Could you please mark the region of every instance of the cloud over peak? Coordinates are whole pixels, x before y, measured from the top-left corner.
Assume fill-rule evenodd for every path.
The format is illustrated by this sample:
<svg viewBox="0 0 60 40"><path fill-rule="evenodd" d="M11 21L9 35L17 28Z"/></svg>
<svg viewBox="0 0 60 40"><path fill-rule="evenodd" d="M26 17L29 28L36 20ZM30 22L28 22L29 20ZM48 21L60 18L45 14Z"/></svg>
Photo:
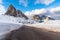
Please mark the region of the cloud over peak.
<svg viewBox="0 0 60 40"><path fill-rule="evenodd" d="M36 9L31 11L27 11L26 10L25 15L29 16L34 15L43 14L47 13L46 9L44 8L40 9Z"/></svg>
<svg viewBox="0 0 60 40"><path fill-rule="evenodd" d="M34 0L33 4L41 4L48 5L54 2L56 0ZM29 0L19 0L19 4L24 6L27 7L28 5Z"/></svg>
<svg viewBox="0 0 60 40"><path fill-rule="evenodd" d="M51 8L50 11L51 13L55 13L58 14L59 13L60 15L60 7L54 7L56 8Z"/></svg>
<svg viewBox="0 0 60 40"><path fill-rule="evenodd" d="M45 9L45 8L32 10L33 11L26 11L25 14L27 16L31 16L39 14L43 14L49 16L50 16L56 19L60 19L60 7L54 7L56 8Z"/></svg>
<svg viewBox="0 0 60 40"><path fill-rule="evenodd" d="M36 0L35 3L36 4L43 4L48 5L54 2L56 0Z"/></svg>
<svg viewBox="0 0 60 40"><path fill-rule="evenodd" d="M27 7L28 5L28 0L19 0L19 4L24 6Z"/></svg>

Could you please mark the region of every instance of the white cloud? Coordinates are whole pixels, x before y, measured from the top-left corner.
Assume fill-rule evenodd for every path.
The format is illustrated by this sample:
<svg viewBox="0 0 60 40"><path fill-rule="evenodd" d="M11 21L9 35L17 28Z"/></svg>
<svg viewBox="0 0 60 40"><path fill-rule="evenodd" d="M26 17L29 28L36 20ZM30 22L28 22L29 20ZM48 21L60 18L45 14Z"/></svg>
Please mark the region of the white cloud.
<svg viewBox="0 0 60 40"><path fill-rule="evenodd" d="M36 4L43 4L48 5L54 2L54 0L36 0L35 3Z"/></svg>
<svg viewBox="0 0 60 40"><path fill-rule="evenodd" d="M0 0L0 3L2 3L2 0Z"/></svg>
<svg viewBox="0 0 60 40"><path fill-rule="evenodd" d="M32 10L33 11L27 11L26 10L25 15L29 16L32 15L42 14L46 14L46 13L50 14L59 15L60 13L60 7L54 7L56 8L45 9L45 8Z"/></svg>
<svg viewBox="0 0 60 40"><path fill-rule="evenodd" d="M5 7L2 5L2 0L0 0L0 14L4 14L6 11Z"/></svg>
<svg viewBox="0 0 60 40"><path fill-rule="evenodd" d="M30 16L31 15L30 11L26 11L25 14L26 16Z"/></svg>
<svg viewBox="0 0 60 40"><path fill-rule="evenodd" d="M33 11L27 11L26 10L25 15L29 17L30 16L36 15L39 14L44 14L44 16L47 12L47 16L50 16L54 18L55 19L60 19L60 7L54 7L56 8L45 9L45 8L32 10Z"/></svg>
<svg viewBox="0 0 60 40"><path fill-rule="evenodd" d="M52 8L51 7L50 12L56 14L54 13L58 14L59 13L60 15L60 7L54 7L56 8Z"/></svg>
<svg viewBox="0 0 60 40"><path fill-rule="evenodd" d="M31 11L27 11L26 10L25 15L29 16L33 15L42 14L47 13L46 9L42 8L43 9L36 9Z"/></svg>
<svg viewBox="0 0 60 40"><path fill-rule="evenodd" d="M52 17L56 19L60 19L60 7L56 7L54 8L50 8L49 10Z"/></svg>
<svg viewBox="0 0 60 40"><path fill-rule="evenodd" d="M4 14L5 12L6 11L4 6L2 5L0 5L0 14Z"/></svg>
<svg viewBox="0 0 60 40"><path fill-rule="evenodd" d="M25 6L26 8L28 4L27 0L19 0L19 4Z"/></svg>

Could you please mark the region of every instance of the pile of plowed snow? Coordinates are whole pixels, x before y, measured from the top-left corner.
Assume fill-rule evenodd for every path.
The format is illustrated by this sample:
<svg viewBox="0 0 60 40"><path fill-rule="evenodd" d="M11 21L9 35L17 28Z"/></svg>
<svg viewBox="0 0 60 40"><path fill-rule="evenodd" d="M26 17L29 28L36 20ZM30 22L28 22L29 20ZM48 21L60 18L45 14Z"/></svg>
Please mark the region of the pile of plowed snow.
<svg viewBox="0 0 60 40"><path fill-rule="evenodd" d="M46 29L50 31L60 32L60 20L51 20L47 22L44 22L36 24L28 24L27 26L37 27L38 28L42 28Z"/></svg>
<svg viewBox="0 0 60 40"><path fill-rule="evenodd" d="M10 34L10 31L15 30L21 27L22 25L23 24L19 24L7 23L1 23L0 21L0 40L4 39L9 32Z"/></svg>

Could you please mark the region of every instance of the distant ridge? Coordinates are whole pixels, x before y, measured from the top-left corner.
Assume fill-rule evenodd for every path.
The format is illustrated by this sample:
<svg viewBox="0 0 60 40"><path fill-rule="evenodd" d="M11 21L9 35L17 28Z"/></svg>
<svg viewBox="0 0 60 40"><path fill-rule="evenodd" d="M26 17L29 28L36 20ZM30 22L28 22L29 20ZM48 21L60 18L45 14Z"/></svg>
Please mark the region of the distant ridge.
<svg viewBox="0 0 60 40"><path fill-rule="evenodd" d="M42 16L38 15L35 15L31 18L34 20L43 20L47 18L50 20L56 20L54 18L43 15Z"/></svg>

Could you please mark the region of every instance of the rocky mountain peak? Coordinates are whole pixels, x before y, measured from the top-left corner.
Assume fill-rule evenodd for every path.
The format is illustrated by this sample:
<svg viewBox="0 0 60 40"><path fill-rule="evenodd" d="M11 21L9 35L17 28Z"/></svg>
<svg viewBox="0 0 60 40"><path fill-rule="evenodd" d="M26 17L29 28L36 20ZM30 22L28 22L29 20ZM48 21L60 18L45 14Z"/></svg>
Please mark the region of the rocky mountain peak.
<svg viewBox="0 0 60 40"><path fill-rule="evenodd" d="M22 11L14 9L16 8L11 4L8 8L8 9L5 14L8 15L16 17L22 17L26 19L28 19L28 17L23 14Z"/></svg>
<svg viewBox="0 0 60 40"><path fill-rule="evenodd" d="M16 9L14 8L12 4L8 7L8 9L5 14L8 15L12 16L16 16Z"/></svg>
<svg viewBox="0 0 60 40"><path fill-rule="evenodd" d="M14 10L12 9L16 10L14 6L11 4L10 4L8 8L10 10Z"/></svg>
<svg viewBox="0 0 60 40"><path fill-rule="evenodd" d="M34 15L32 19L35 20L43 20L47 18L50 20L56 20L54 18L43 15L39 16L41 15Z"/></svg>
<svg viewBox="0 0 60 40"><path fill-rule="evenodd" d="M38 15L34 15L32 19L35 20L40 20L40 16Z"/></svg>

